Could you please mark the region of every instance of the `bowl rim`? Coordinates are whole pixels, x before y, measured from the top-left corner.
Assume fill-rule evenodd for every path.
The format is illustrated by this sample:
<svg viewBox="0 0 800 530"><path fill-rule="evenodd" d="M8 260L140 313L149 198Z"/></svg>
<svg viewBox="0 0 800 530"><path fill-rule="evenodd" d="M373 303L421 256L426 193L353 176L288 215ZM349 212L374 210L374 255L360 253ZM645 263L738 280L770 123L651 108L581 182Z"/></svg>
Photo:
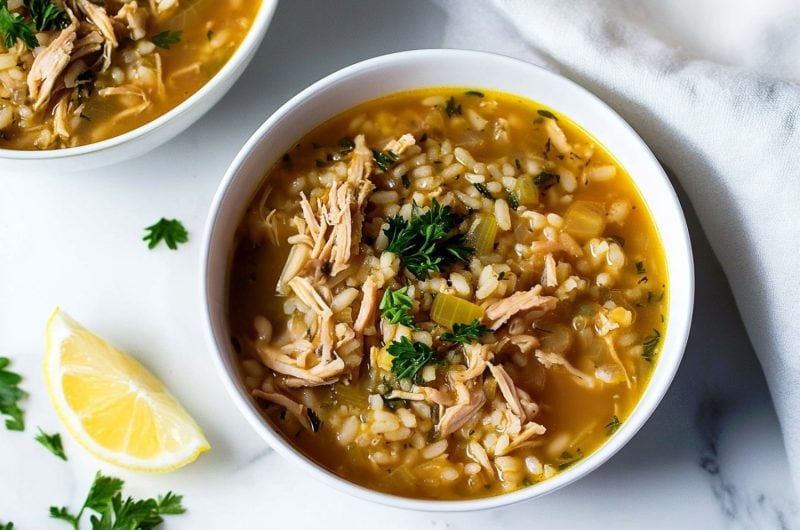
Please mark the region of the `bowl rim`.
<svg viewBox="0 0 800 530"><path fill-rule="evenodd" d="M28 150L0 148L0 159L25 161L30 160L52 160L67 159L110 150L159 129L174 119L186 114L193 105L215 91L217 86L238 72L247 61L250 55L257 50L271 22L278 4L278 0L261 0L261 5L249 30L231 57L216 74L189 97L165 113L134 129L101 141L79 146L60 149L38 150Z"/></svg>
<svg viewBox="0 0 800 530"><path fill-rule="evenodd" d="M362 499L397 508L429 512L465 512L492 509L514 504L553 492L590 473L606 462L625 446L649 419L666 394L679 368L688 340L693 310L695 282L691 242L684 214L676 193L666 174L653 153L631 126L608 105L586 89L569 79L537 65L504 55L482 51L447 49L420 49L387 54L358 62L326 76L295 95L272 114L250 137L236 156L220 183L209 210L200 253L201 310L205 335L214 364L225 387L240 412L255 430L271 447L285 458L307 470L313 477L338 490ZM587 103L595 106L622 128L632 149L637 149L654 172L652 178L662 181L668 191L660 200L668 202L668 209L674 211L680 222L674 229L679 243L679 269L687 275L682 278L686 307L680 309L674 306L675 298L673 271L669 271L670 299L667 336L672 346L669 359L664 357L664 346L644 392L629 416L617 432L580 462L551 478L531 486L490 497L464 500L440 500L409 498L381 492L354 483L331 472L286 442L255 409L235 374L227 366L214 327L209 272L217 222L231 184L236 180L252 152L263 142L271 129L283 120L312 95L323 92L357 74L399 66L411 60L456 57L463 59L502 62L510 68L533 71L555 83L564 84ZM656 373L661 374L657 394L644 405L645 395L655 383ZM498 92L512 92L497 88Z"/></svg>

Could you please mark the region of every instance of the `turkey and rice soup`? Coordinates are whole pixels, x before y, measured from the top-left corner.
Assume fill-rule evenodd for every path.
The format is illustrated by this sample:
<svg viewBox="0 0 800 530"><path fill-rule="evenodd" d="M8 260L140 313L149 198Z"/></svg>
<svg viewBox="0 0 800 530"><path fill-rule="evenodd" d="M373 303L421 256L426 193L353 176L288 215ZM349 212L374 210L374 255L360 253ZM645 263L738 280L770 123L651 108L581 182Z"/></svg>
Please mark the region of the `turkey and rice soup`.
<svg viewBox="0 0 800 530"><path fill-rule="evenodd" d="M668 300L666 261L654 222L631 177L598 142L557 111L516 96L481 90L441 88L395 94L358 106L330 120L299 140L268 172L239 225L229 273L228 319L242 380L268 420L298 450L337 475L374 490L407 497L431 499L470 499L510 492L553 477L600 447L625 422L643 393L658 357Z"/></svg>

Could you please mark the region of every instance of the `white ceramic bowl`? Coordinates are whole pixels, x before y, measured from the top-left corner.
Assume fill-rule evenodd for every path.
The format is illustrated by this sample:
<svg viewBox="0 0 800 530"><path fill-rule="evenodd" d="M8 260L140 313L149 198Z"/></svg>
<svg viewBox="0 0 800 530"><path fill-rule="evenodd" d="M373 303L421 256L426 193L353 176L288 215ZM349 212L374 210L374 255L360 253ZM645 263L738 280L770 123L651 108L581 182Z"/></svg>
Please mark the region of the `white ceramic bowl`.
<svg viewBox="0 0 800 530"><path fill-rule="evenodd" d="M137 157L167 142L182 132L208 112L228 91L246 68L263 40L279 0L261 0L262 4L250 29L240 45L231 58L215 76L195 93L170 111L135 129L115 137L84 146L56 150L30 151L0 148L0 170L35 172L41 173L50 171L71 172L110 165Z"/></svg>
<svg viewBox="0 0 800 530"><path fill-rule="evenodd" d="M493 508L540 496L574 481L595 469L622 448L646 422L666 392L678 368L688 336L693 306L694 279L690 243L684 217L675 193L657 160L633 129L602 101L567 79L533 65L506 57L479 52L448 50L422 50L393 54L361 62L322 79L287 102L264 123L241 150L222 182L213 204L207 226L202 261L202 286L208 339L223 382L237 406L253 427L275 450L316 477L338 489L368 500L404 508L435 511L462 511ZM462 501L413 500L373 491L340 478L316 464L293 448L261 415L237 375L226 319L226 285L235 229L268 168L305 134L328 119L360 103L397 91L436 86L467 87L473 89L491 89L520 95L553 108L569 117L600 141L632 175L651 210L666 250L670 286L668 322L661 353L650 382L640 401L624 424L601 448L555 477L520 490L495 497Z"/></svg>

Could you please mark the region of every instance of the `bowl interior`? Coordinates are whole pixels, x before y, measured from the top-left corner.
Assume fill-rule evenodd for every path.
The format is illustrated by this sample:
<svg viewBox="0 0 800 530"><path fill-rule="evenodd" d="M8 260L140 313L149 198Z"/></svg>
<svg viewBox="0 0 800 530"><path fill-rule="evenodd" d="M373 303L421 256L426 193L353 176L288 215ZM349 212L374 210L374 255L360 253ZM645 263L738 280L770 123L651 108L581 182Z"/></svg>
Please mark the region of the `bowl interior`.
<svg viewBox="0 0 800 530"><path fill-rule="evenodd" d="M258 130L241 151L222 183L213 204L206 231L203 284L208 331L213 353L227 388L240 409L257 431L279 452L309 469L319 478L343 490L366 499L405 508L441 511L458 511L491 508L531 498L554 490L590 472L616 453L641 427L663 397L679 365L688 335L693 299L693 270L690 245L684 217L675 193L658 162L640 138L616 113L594 96L568 80L528 63L492 54L451 50L422 50L395 54L365 61L338 72L316 83L285 104ZM648 386L628 420L602 447L569 469L548 480L498 497L461 501L437 501L409 499L372 491L335 476L296 451L262 417L239 381L228 337L226 313L227 270L236 228L246 207L266 172L299 138L324 121L360 103L398 91L439 86L494 90L514 94L545 104L568 116L607 148L633 177L653 216L666 251L670 287L667 327L660 357Z"/></svg>

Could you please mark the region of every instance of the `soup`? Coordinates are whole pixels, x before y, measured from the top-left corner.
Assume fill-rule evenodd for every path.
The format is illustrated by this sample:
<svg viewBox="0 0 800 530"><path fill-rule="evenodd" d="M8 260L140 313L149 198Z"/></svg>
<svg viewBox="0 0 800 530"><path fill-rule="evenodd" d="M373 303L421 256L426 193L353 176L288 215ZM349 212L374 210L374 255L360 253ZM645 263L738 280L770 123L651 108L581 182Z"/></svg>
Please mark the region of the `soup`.
<svg viewBox="0 0 800 530"><path fill-rule="evenodd" d="M192 95L214 76L231 57L248 31L261 2L245 0L110 0L96 4L86 0L0 0L0 148L28 150L65 148L89 144L117 136L149 122L170 110Z"/></svg>
<svg viewBox="0 0 800 530"><path fill-rule="evenodd" d="M372 489L401 496L431 499L471 499L512 491L551 478L597 449L625 422L647 385L665 328L668 270L655 224L630 175L597 142L566 117L533 102L502 93L442 88L396 94L350 109L301 138L267 174L240 224L230 271L228 309L232 340L244 382L270 422L300 451L339 476Z"/></svg>

